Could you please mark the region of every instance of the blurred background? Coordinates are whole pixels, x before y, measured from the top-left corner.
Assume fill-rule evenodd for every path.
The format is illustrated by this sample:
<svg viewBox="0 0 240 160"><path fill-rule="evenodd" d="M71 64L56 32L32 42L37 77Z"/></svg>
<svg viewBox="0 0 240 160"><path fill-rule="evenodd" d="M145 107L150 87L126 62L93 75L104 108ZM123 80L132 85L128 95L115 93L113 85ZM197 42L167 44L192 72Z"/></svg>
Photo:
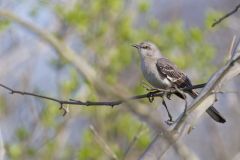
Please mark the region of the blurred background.
<svg viewBox="0 0 240 160"><path fill-rule="evenodd" d="M93 68L99 81L104 81L110 86L115 86L119 84L127 88L133 95L147 93L141 84L143 77L140 71L140 60L136 50L130 45L148 40L156 43L164 55L174 62L189 75L194 84L203 83L207 81L211 75L225 63L227 55L233 36L239 36L240 26L240 12L235 14L222 23L212 29L211 25L214 21L233 9L239 2L232 0L204 0L200 1L182 0L151 0L147 1L141 0L94 0L0 0L0 82L15 89L32 92L61 99L72 99L97 101L102 100L115 100L116 98L97 89L78 66L86 63ZM59 159L90 160L101 159L137 159L144 151L154 136L152 129L124 108L124 104L114 108L108 107L94 107L70 106L70 111L64 118L57 103L26 96L8 94L7 90L0 88L0 146L2 159ZM216 159L220 160L231 159L240 159L240 129L239 86L240 79L237 78L225 85L223 89L226 93L218 95L218 100L215 105L228 121L224 124L217 124L208 117L204 115L191 133L183 138L183 142L201 159ZM76 57L81 57L82 61L78 61L67 52L62 54L47 40L37 34L27 27L15 22L20 19L42 30L45 36L54 36L63 48L68 45ZM175 119L183 111L184 102L173 96L172 101L166 101ZM158 111L163 123L167 119L166 112L158 99L151 103L146 100L140 100L147 107L151 107ZM163 160L180 159L172 148L164 155ZM111 148L110 154L99 142L99 137ZM12 21L11 14L17 15L19 19Z"/></svg>

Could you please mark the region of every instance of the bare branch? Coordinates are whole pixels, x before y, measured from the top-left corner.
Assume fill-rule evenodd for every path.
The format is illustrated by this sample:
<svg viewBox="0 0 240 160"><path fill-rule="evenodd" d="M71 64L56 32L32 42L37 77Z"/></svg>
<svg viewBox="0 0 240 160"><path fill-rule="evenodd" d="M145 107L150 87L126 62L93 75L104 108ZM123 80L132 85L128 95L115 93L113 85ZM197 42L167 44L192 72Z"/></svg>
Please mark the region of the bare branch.
<svg viewBox="0 0 240 160"><path fill-rule="evenodd" d="M235 8L235 9L229 12L214 22L211 27L215 27L216 25L220 23L224 20L238 11L240 7L240 4L238 4Z"/></svg>
<svg viewBox="0 0 240 160"><path fill-rule="evenodd" d="M105 153L113 159L115 160L119 159L115 153L114 153L110 147L99 134L96 130L93 125L89 125L91 126L89 127L91 131L94 135L96 141L103 149Z"/></svg>
<svg viewBox="0 0 240 160"><path fill-rule="evenodd" d="M233 49L234 51L234 45L236 42L236 36L233 36L233 37L230 47L229 48L228 55L227 59L228 58L227 60L229 61L232 57L233 52L234 53Z"/></svg>
<svg viewBox="0 0 240 160"><path fill-rule="evenodd" d="M165 143L170 145L175 143L175 140L176 136L171 134L166 131L157 117L160 117L156 115L152 115L153 112L148 108L144 107L144 110L140 109L142 108L138 105L137 106L140 107L139 109L131 107L135 106L128 103L129 100L148 98L149 94L149 93L141 95L134 96L123 100L114 101L98 102L92 102L90 101L84 102L76 100L72 100L66 101L40 95L28 92L24 92L16 90L14 90L2 84L0 84L0 88L1 87L10 91L10 94L14 94L27 95L36 97L53 101L59 103L61 107L59 108L64 110L64 116L67 112L64 106L65 105L71 105L96 106L112 106L118 105L124 103L126 103L128 107L132 112L136 114L154 128L158 133L161 132L161 138L164 139ZM183 147L180 148L185 148L186 156L182 151L178 149L177 145L183 146L183 144L179 142L173 146L175 147L175 148L181 157L185 157L185 159L193 159L190 157L196 157L185 147L187 146ZM163 92L168 92L172 94L180 91L172 90L168 90L164 91L162 90L158 90L156 91L151 93L151 96L158 97L162 97L165 93ZM190 90L191 89L195 89L203 87L206 84L199 84L201 85L197 85L190 87L181 89L181 90L186 91ZM192 156L187 156L187 155L191 155ZM193 158L196 159L198 158Z"/></svg>
<svg viewBox="0 0 240 160"><path fill-rule="evenodd" d="M189 150L185 144L181 143L181 141L177 139L180 139L179 134L171 132L168 133L171 135L170 139L166 139L162 133L157 134L154 138L151 143L144 152L139 159L140 160L158 160L162 158L162 157L167 151L170 147L171 145L179 155L185 160L198 160L199 158L193 153Z"/></svg>
<svg viewBox="0 0 240 160"><path fill-rule="evenodd" d="M129 144L127 148L124 153L123 159L125 159L127 156L129 152L137 141L142 135L142 134L146 132L146 129L143 128L143 124L142 122L137 132L130 143Z"/></svg>
<svg viewBox="0 0 240 160"><path fill-rule="evenodd" d="M0 84L0 88L1 87L11 92L9 93L11 94L15 94L31 96L35 97L52 101L56 102L60 104L60 108L59 109L64 111L63 116L67 114L69 112L68 110L68 106L64 106L66 105L70 105L89 106L109 106L113 107L121 104L126 102L130 100L136 100L140 99L149 98L149 96L154 97L162 97L165 93L166 92L173 94L176 92L180 92L176 90L157 90L153 92L145 93L147 94L138 95L127 98L121 100L111 101L104 101L96 102L90 101L82 102L84 101L69 99L71 100L62 100L42 95L29 92L26 92L12 89L12 88L5 86L7 85ZM188 91L188 90L201 88L206 84L204 83L205 84L200 84L185 88L181 89L184 91Z"/></svg>
<svg viewBox="0 0 240 160"><path fill-rule="evenodd" d="M207 109L210 106L215 102L216 94L216 93L220 91L221 86L226 83L230 79L240 74L240 41L238 41L236 45L236 49L231 51L235 52L233 53L231 58L225 66L224 66L217 72L211 77L207 84L196 99L194 100L190 106L186 116L182 119L182 121L175 126L175 130L177 130L181 127L187 128L186 127L187 123L189 128L190 125L190 128L194 126L196 122L200 117Z"/></svg>

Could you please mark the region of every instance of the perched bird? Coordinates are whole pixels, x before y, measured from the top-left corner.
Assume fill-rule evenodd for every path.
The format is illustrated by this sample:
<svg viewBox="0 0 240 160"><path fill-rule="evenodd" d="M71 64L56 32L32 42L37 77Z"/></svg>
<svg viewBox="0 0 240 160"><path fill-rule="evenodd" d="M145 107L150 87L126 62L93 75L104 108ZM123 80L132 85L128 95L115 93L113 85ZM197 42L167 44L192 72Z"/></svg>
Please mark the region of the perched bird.
<svg viewBox="0 0 240 160"><path fill-rule="evenodd" d="M133 47L137 48L141 58L141 69L143 74L145 78L153 87L161 89L167 89L171 88L175 86L179 88L189 87L193 86L189 78L182 71L178 69L176 65L171 62L166 58L163 57L160 52L158 48L153 43L147 42L143 42L139 44L134 44ZM217 122L223 123L227 121L223 117L213 106L210 106L206 111L210 116L213 119ZM194 91L192 90L187 92L192 98L195 98L199 95ZM183 98L181 94L176 94L180 97Z"/></svg>

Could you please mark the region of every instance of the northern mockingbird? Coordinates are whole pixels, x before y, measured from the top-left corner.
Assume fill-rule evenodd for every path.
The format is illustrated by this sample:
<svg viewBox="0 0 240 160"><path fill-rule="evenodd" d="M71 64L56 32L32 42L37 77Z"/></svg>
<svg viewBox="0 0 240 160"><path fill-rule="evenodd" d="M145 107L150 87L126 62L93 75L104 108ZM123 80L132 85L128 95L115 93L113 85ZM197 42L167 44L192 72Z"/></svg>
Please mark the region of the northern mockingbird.
<svg viewBox="0 0 240 160"><path fill-rule="evenodd" d="M178 88L190 87L192 84L189 78L183 72L178 69L176 65L175 65L166 58L163 57L157 47L153 43L147 42L143 42L139 44L134 44L133 47L137 48L141 58L141 69L143 74L145 78L153 87L161 89L168 89L176 86ZM213 106L210 106L206 111L210 116L213 119L218 122L222 123L227 122ZM187 92L192 98L195 98L199 95L194 91L192 90ZM180 98L184 98L181 94L177 94Z"/></svg>

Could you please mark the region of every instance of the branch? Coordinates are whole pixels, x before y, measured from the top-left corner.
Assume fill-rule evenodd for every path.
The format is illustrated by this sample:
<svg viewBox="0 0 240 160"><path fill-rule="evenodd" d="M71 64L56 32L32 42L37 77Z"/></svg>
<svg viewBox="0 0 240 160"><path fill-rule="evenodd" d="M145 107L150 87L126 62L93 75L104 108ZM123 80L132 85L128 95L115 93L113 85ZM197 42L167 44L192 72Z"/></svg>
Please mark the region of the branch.
<svg viewBox="0 0 240 160"><path fill-rule="evenodd" d="M176 90L158 90L144 94L134 96L122 99L123 100L107 101L102 101L96 102L90 101L82 102L84 101L69 99L71 100L61 100L56 98L48 97L50 96L45 96L38 94L16 90L13 89L5 85L1 84L0 83L0 87L1 87L11 92L9 93L11 94L15 94L31 96L35 97L52 101L56 102L60 104L60 109L63 109L64 113L63 112L63 117L68 111L68 109L63 106L66 105L70 105L89 106L109 106L113 107L121 104L131 100L136 100L140 99L149 98L149 99L155 97L162 97L165 93L166 92L173 94L177 92ZM184 88L181 90L186 91L187 91L204 87L207 84L203 83L205 84L200 84L189 87Z"/></svg>
<svg viewBox="0 0 240 160"><path fill-rule="evenodd" d="M150 93L151 93L151 97L161 97L166 94L163 92L165 91L160 91L158 90L154 92L150 92L146 94L138 95L127 98L122 100L112 101L108 101L94 102L88 101L84 102L76 100L70 100L68 101L64 100L60 100L55 98L44 96L38 94L16 90L14 90L2 84L0 84L0 88L1 87L11 92L9 93L11 94L15 94L32 96L35 97L52 101L56 102L60 104L60 109L64 110L63 117L68 112L68 108L65 108L64 105L69 105L90 106L109 106L113 107L120 104L125 103L127 104L129 109L134 113L136 114L142 119L152 126L157 132L157 133L161 133L161 137L164 139L165 143L170 145L175 143L174 147L177 152L181 157L186 157L183 159L188 159L190 160L197 159L194 154L193 154L189 151L185 145L179 142L176 143L176 137L167 131L166 131L157 117L158 113L154 112L148 107L147 109L145 106L143 111L139 105L140 109L133 109L135 108L131 107L136 105L132 105L127 101L141 99L145 98L149 98ZM186 91L199 88L201 88L206 85L204 84L201 84L190 87L181 89L182 91ZM165 92L168 92L172 94L178 91L174 90L166 90Z"/></svg>
<svg viewBox="0 0 240 160"><path fill-rule="evenodd" d="M127 156L130 151L133 147L134 145L137 141L146 131L146 129L144 129L143 124L142 122L138 130L137 129L137 133L136 133L131 141L124 152L123 156L123 160L126 159Z"/></svg>
<svg viewBox="0 0 240 160"><path fill-rule="evenodd" d="M226 14L217 20L215 20L215 21L211 26L211 27L215 27L216 25L220 23L225 19L237 12L240 7L240 4L238 4L235 8L235 9Z"/></svg>

